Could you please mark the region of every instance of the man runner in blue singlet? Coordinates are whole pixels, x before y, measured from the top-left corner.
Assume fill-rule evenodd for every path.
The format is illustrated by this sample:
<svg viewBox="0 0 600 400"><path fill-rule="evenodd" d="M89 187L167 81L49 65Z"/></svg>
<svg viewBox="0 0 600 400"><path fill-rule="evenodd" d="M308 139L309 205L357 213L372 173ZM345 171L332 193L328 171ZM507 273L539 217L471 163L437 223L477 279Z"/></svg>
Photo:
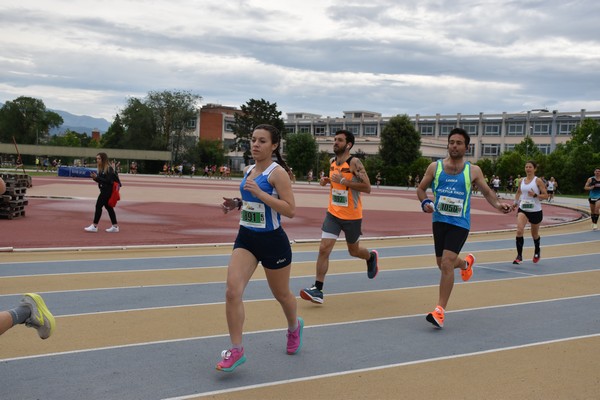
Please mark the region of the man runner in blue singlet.
<svg viewBox="0 0 600 400"><path fill-rule="evenodd" d="M427 213L433 213L433 234L437 265L441 272L439 291L439 298L435 310L427 315L426 319L437 328L442 328L444 324L444 313L454 285L454 269L460 268L463 281L468 281L472 275L472 268L476 258L471 253L461 260L459 254L468 236L470 228L470 210L471 190L473 185L477 185L481 193L492 206L505 213L512 211L511 205L500 202L495 193L487 184L480 167L467 162L464 157L470 142L470 137L464 129L454 128L448 136L448 158L430 163L417 189L417 195L421 203L422 210ZM433 201L428 198L426 192L430 186L434 195Z"/></svg>

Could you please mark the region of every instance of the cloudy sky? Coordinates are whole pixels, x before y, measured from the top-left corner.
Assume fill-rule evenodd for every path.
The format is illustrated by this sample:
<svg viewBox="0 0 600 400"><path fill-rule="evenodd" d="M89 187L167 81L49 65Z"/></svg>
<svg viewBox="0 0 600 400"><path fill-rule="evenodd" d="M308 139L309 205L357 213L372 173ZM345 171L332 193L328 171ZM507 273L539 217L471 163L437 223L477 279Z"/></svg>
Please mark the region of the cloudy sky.
<svg viewBox="0 0 600 400"><path fill-rule="evenodd" d="M600 111L600 3L596 0L475 0L299 0L215 0L20 0L0 4L0 103L25 95L42 99L48 108L112 120L131 96L144 98L149 91L184 90L203 96L202 104L215 103L239 107L253 97L275 103L284 114L291 112L308 112L339 118L344 111L369 110L388 116L399 114L420 115L516 112L542 108L563 111Z"/></svg>

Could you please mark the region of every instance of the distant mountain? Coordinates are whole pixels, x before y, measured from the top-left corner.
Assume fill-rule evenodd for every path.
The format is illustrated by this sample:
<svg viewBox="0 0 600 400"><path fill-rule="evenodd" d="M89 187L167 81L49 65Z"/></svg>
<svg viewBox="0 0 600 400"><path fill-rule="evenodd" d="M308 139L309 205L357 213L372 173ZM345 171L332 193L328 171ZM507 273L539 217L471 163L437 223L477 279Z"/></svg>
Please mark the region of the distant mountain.
<svg viewBox="0 0 600 400"><path fill-rule="evenodd" d="M101 134L105 133L112 123L102 118L98 118L84 115L75 115L65 111L50 109L46 109L55 112L63 118L63 124L58 128L51 129L49 132L50 135L55 135L63 133L68 129L78 133L86 133L91 137L91 132L95 129L99 130ZM0 102L0 103L0 109L5 104Z"/></svg>
<svg viewBox="0 0 600 400"><path fill-rule="evenodd" d="M67 129L79 133L86 133L90 136L93 129L98 129L102 135L107 131L111 124L112 123L102 118L98 118L84 115L75 115L65 111L49 109L47 110L55 112L62 117L64 121L61 126L50 130L50 135L54 135L64 133Z"/></svg>

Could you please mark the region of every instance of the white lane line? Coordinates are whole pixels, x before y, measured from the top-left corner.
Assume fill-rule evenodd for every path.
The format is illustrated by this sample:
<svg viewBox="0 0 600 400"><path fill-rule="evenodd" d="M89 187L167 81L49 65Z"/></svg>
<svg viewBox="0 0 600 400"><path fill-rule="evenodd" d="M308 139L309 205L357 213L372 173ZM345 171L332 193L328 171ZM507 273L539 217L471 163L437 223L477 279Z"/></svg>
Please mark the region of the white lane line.
<svg viewBox="0 0 600 400"><path fill-rule="evenodd" d="M298 378L245 386L233 388L193 394L168 398L164 398L161 400L185 400L229 393L262 388L306 381L313 381L322 379L382 370L387 369L414 365L475 356L496 353L545 345L591 338L600 337L600 333L588 335L580 336L538 342L521 345L454 355L426 359L367 368L310 376Z"/></svg>
<svg viewBox="0 0 600 400"><path fill-rule="evenodd" d="M121 345L110 346L60 352L42 354L2 359L0 357L0 362L6 362L66 355L127 348L148 346L152 345L201 340L216 338L229 337L228 333L213 335L155 341L144 342ZM600 294L592 294L588 295L584 295L524 302L508 304L469 308L450 311L446 312L450 314L511 307L515 307L527 305L566 301L570 300L600 297ZM423 313L417 314L385 317L321 324L305 326L305 329L311 329L324 327L343 326L381 321L398 320L419 317L423 317ZM265 333L282 332L286 328L273 329L244 332L244 335L253 335ZM591 335L597 337L600 333Z"/></svg>

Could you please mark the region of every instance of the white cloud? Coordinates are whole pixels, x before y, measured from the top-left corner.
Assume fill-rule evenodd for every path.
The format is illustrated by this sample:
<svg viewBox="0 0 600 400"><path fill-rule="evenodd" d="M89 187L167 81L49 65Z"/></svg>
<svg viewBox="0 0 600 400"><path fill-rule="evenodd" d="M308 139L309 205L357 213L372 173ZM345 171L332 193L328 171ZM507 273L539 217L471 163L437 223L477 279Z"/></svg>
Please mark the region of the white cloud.
<svg viewBox="0 0 600 400"><path fill-rule="evenodd" d="M600 12L600 4L591 0L567 1L413 0L409 1L375 0L368 2L332 0L307 0L300 2L285 0L238 0L223 2L184 0L35 1L3 6L0 23L0 102L24 95L39 98L50 108L112 119L130 96L143 97L150 91L178 89L191 91L204 97L204 101L238 106L255 97L277 103L282 112L306 111L336 117L349 108L377 111L387 115L398 113L442 114L517 111L529 108L551 107L562 111L599 110L600 32L595 16Z"/></svg>

